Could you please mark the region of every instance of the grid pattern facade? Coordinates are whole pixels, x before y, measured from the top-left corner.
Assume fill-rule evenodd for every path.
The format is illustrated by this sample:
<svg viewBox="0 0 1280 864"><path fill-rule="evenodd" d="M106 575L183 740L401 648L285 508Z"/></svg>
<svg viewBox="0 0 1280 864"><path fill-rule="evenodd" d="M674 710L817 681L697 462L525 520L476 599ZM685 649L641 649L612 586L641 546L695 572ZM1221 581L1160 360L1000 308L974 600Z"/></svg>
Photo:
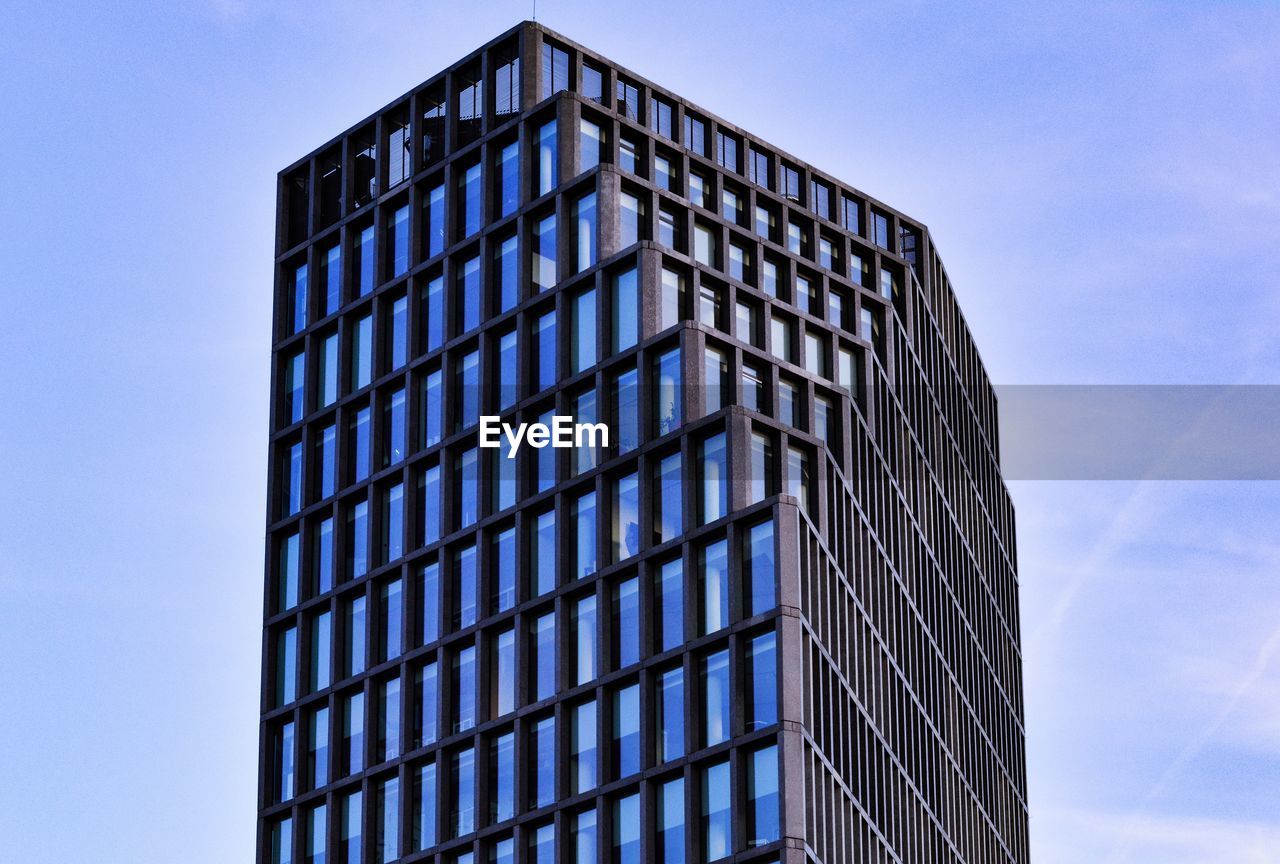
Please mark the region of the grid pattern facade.
<svg viewBox="0 0 1280 864"><path fill-rule="evenodd" d="M257 857L263 864L433 862L1026 862L1027 812L1013 511L998 469L994 397L927 231L914 221L556 34L526 21L279 174ZM478 446L481 414L516 424L562 416L608 424L612 438L571 449Z"/></svg>

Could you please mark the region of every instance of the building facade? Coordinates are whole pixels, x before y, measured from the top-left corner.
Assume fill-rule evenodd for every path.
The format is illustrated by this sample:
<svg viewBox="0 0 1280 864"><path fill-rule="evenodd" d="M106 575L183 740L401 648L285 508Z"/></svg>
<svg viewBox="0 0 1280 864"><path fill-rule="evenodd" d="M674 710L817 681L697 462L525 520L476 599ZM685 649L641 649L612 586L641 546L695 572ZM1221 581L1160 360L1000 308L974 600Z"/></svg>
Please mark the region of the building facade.
<svg viewBox="0 0 1280 864"><path fill-rule="evenodd" d="M995 399L927 230L917 222L555 33L526 21L279 174L257 859L268 864L550 862L1026 862L1028 839L1013 511L998 468ZM477 429L485 414L516 424L565 415L610 426L607 447L481 447Z"/></svg>

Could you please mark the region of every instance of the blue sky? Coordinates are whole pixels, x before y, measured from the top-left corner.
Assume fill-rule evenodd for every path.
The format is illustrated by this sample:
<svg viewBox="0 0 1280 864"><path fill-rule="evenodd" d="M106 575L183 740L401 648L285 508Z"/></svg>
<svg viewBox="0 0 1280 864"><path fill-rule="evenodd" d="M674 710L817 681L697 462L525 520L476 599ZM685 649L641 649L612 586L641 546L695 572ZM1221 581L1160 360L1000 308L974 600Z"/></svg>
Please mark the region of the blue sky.
<svg viewBox="0 0 1280 864"><path fill-rule="evenodd" d="M0 449L7 461L0 500L0 794L0 861L166 861L179 842L190 841L194 864L252 860L274 172L531 12L532 5L369 2L26 4L0 1L0 190L0 291ZM1280 8L1270 3L945 4L689 3L606 4L541 1L539 19L929 224L992 376L999 383L1276 383L1280 368ZM1280 862L1280 537L1280 489L1264 483L1012 483L1019 519L1033 843L1036 862Z"/></svg>

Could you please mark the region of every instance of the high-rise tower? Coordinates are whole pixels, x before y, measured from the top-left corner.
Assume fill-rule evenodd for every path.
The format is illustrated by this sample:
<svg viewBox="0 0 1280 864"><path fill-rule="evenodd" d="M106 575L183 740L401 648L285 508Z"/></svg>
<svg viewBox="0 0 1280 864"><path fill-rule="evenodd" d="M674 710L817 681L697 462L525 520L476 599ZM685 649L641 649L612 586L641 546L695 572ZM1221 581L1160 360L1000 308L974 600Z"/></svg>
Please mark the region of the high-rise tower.
<svg viewBox="0 0 1280 864"><path fill-rule="evenodd" d="M927 230L917 222L541 26L523 22L279 174L259 795L259 860L268 864L439 862L1027 862L1027 809L1013 511L998 467L995 399ZM565 416L610 427L607 447L481 447L480 418L489 414L514 424Z"/></svg>

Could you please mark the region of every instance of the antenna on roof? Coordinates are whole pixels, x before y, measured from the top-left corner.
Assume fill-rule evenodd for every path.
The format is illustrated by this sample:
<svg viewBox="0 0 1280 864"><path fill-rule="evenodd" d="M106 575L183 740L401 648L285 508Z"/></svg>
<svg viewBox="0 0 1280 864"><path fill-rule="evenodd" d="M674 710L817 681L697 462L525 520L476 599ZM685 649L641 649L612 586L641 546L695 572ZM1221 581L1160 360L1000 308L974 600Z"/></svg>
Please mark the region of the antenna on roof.
<svg viewBox="0 0 1280 864"><path fill-rule="evenodd" d="M537 16L536 10L537 8L537 0L533 0L533 16L532 20L536 22Z"/></svg>

